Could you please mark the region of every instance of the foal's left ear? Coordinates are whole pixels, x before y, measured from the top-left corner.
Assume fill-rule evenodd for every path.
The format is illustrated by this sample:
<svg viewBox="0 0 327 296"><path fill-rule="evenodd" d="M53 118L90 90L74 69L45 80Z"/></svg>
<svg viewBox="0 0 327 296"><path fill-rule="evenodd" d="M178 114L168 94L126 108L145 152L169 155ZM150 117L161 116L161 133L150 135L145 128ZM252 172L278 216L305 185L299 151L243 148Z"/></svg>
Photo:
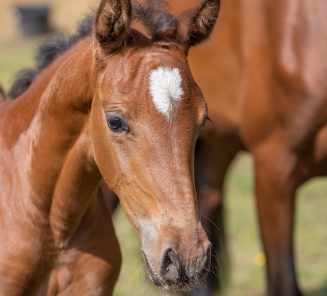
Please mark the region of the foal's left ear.
<svg viewBox="0 0 327 296"><path fill-rule="evenodd" d="M208 39L216 23L218 16L220 8L220 0L203 0L199 6L189 9L185 11L178 17L179 21L179 39L183 45L186 51L191 47L198 44L207 39Z"/></svg>
<svg viewBox="0 0 327 296"><path fill-rule="evenodd" d="M113 51L122 45L124 42L130 26L132 10L131 1L129 0L102 0L96 14L94 26L94 30L95 38L102 48L111 51Z"/></svg>

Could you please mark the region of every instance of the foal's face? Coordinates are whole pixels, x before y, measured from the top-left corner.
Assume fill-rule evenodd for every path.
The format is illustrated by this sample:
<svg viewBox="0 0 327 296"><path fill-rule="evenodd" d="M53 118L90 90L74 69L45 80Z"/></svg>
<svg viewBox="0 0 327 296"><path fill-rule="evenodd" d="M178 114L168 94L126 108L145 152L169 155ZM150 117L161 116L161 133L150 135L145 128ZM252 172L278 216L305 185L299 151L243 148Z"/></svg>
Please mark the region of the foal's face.
<svg viewBox="0 0 327 296"><path fill-rule="evenodd" d="M193 176L193 158L196 139L206 120L207 114L206 104L200 90L195 83L189 70L185 55L181 50L174 47L167 49L155 44L153 47L141 50L129 49L127 55L116 55L111 58L110 66L104 72L99 81L98 93L101 104L101 115L105 129L105 135L101 140L106 150L104 159L97 161L101 171L108 184L119 196L123 208L142 242L142 249L150 276L157 284L169 287L184 284L177 281L181 273L185 273L185 284L198 280L204 275L209 267L210 244L200 223L198 217Z"/></svg>
<svg viewBox="0 0 327 296"><path fill-rule="evenodd" d="M101 64L98 71L96 91L92 108L90 132L95 159L104 178L111 189L119 196L122 206L141 242L143 254L149 276L158 285L168 289L177 289L184 290L193 286L207 273L210 263L210 244L200 223L197 211L193 172L194 153L195 143L201 129L207 119L207 107L200 90L194 81L189 69L184 48L173 42L156 42L134 30L134 35L143 41L122 47L116 52L110 47L112 53L108 54L106 43L101 44L102 37L98 39L101 49L98 59ZM105 24L97 25L101 20L101 13L95 24L102 31ZM106 14L111 13L114 8L110 7ZM208 3L208 9L212 9L212 3ZM120 23L109 31L116 30ZM122 1L122 8L128 1ZM193 43L196 36L185 40L191 39ZM208 1L204 1L203 10ZM111 40L117 41L117 36Z"/></svg>

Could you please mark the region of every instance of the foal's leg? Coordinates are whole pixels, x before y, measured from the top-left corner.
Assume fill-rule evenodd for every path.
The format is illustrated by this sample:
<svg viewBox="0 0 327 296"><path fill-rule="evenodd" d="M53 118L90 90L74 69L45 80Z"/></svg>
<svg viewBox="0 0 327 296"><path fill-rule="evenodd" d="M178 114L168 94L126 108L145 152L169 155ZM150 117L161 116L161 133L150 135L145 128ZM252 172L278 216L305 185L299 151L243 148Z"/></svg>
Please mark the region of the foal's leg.
<svg viewBox="0 0 327 296"><path fill-rule="evenodd" d="M121 254L119 244L115 232L111 214L111 210L103 195L98 195L95 197L89 197L89 203L87 208L83 210L83 214L77 223L76 227L65 238L62 244L55 248L56 253L53 253L53 249L52 245L46 248L51 255L54 254L54 260L50 262L51 273L42 286L41 289L37 295L52 295L68 296L72 295L95 296L109 296L113 294L114 287L119 275L121 264ZM48 253L46 252L45 258L49 257ZM65 219L63 223L70 220Z"/></svg>
<svg viewBox="0 0 327 296"><path fill-rule="evenodd" d="M66 250L63 251L59 256L58 270L54 277L54 283L58 291L55 295L69 296L72 295L95 296L109 296L113 294L114 287L118 279L121 265L121 254L119 244L115 232L110 212L105 200L98 196L97 202L90 206L89 211ZM72 259L75 259L73 264L69 264Z"/></svg>
<svg viewBox="0 0 327 296"><path fill-rule="evenodd" d="M268 293L269 296L297 296L301 295L296 282L293 249L294 208L295 202L295 191L299 183L298 170L300 166L299 161L299 157L286 148L281 146L282 141L276 137L271 137L253 150L255 165L256 195L256 202L262 240L267 259Z"/></svg>

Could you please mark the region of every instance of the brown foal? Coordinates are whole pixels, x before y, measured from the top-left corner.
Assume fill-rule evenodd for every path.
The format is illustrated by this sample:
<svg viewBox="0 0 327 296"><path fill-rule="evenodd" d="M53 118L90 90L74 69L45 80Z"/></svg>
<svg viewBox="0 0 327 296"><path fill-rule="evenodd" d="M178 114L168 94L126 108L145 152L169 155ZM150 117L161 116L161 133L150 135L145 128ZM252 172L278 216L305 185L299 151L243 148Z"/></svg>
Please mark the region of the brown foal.
<svg viewBox="0 0 327 296"><path fill-rule="evenodd" d="M25 92L15 100L0 105L0 176L0 295L111 295L119 273L121 257L107 204L96 192L102 177L110 188L119 196L123 208L142 244L142 252L149 276L155 284L166 289L186 291L197 284L207 273L210 263L210 244L199 220L193 174L195 142L207 118L207 106L200 90L194 81L187 62L188 49L208 38L215 24L219 10L219 0L205 0L197 7L189 9L176 18L158 2L147 1L144 5L136 3L132 6L130 0L102 0L96 14L92 34L85 36L43 70Z"/></svg>
<svg viewBox="0 0 327 296"><path fill-rule="evenodd" d="M327 175L327 97L326 76L327 28L325 16L327 15L327 2L322 0L223 0L217 28L210 37L210 43L205 43L191 50L189 60L190 68L206 99L210 118L214 124L210 123L201 131L199 138L200 145L195 158L195 173L199 205L204 218L202 222L214 242L215 228L210 221L217 222L223 189L224 178L229 165L237 152L243 149L249 149L254 158L256 201L262 240L267 259L267 296L295 296L302 295L296 281L293 247L293 238L295 218L296 190L309 179L318 175ZM169 0L172 11L181 12L189 5L195 5L199 0Z"/></svg>

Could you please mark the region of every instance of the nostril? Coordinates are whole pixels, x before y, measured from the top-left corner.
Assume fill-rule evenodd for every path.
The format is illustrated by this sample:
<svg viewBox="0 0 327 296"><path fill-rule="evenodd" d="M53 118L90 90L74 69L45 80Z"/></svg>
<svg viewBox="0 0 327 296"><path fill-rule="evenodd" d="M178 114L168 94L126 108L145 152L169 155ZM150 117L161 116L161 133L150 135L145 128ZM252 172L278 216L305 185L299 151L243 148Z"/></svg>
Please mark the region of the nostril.
<svg viewBox="0 0 327 296"><path fill-rule="evenodd" d="M166 263L170 265L172 265L173 264L176 268L177 269L179 270L180 268L180 261L178 256L174 251L170 249L166 254L165 259L166 259ZM169 266L168 267L169 269Z"/></svg>
<svg viewBox="0 0 327 296"><path fill-rule="evenodd" d="M169 270L169 266L173 263L170 256L169 255L169 251L168 251L165 256L164 261L164 268L168 268L166 269Z"/></svg>
<svg viewBox="0 0 327 296"><path fill-rule="evenodd" d="M179 257L172 249L168 249L165 253L163 259L161 271L162 276L166 281L175 282L179 279L180 275L181 265Z"/></svg>

